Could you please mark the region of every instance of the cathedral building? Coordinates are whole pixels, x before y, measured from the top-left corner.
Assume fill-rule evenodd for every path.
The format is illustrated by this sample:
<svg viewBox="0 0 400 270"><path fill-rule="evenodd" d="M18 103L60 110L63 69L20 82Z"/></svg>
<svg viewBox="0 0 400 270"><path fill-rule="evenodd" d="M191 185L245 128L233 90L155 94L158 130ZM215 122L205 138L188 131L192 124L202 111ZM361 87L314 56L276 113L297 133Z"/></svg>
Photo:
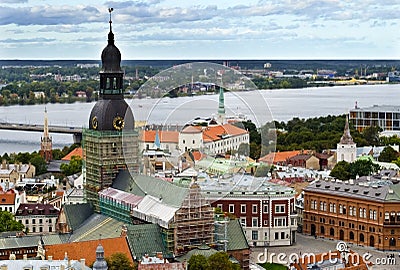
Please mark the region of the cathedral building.
<svg viewBox="0 0 400 270"><path fill-rule="evenodd" d="M108 44L103 50L101 56L102 64L102 68L100 72L100 87L99 99L91 111L89 122L89 128L83 131L83 145L84 159L83 170L86 201L94 205L95 211L99 211L99 199L98 192L111 186L113 181L120 170L129 170L132 172L137 170L138 138L137 132L134 129L134 119L132 111L124 99L123 94L123 78L124 72L121 68L120 64L121 60L121 53L114 43L114 35L112 31L111 10L110 8L110 28L108 36Z"/></svg>

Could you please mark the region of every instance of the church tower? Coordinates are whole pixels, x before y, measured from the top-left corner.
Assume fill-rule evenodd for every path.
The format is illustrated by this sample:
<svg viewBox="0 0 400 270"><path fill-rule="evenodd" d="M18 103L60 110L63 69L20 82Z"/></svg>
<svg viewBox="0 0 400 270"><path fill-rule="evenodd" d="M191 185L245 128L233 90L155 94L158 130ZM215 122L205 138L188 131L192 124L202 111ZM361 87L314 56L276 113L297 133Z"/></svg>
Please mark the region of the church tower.
<svg viewBox="0 0 400 270"><path fill-rule="evenodd" d="M82 143L84 152L83 173L84 177L86 201L90 203L94 206L95 211L100 212L98 192L111 186L113 182L120 170L125 170L136 171L138 166L137 161L138 148L137 133L134 129L134 119L132 111L124 99L123 94L123 77L124 73L120 66L121 58L121 53L114 43L114 35L112 31L112 26L111 13L113 9L109 9L110 15L108 41L107 45L103 50L101 55L102 67L100 72L99 99L91 111L89 121L89 128L84 130Z"/></svg>
<svg viewBox="0 0 400 270"><path fill-rule="evenodd" d="M52 159L52 139L49 135L48 120L47 114L47 110L45 107L44 118L44 132L42 137L41 138L41 146L40 155L45 159L46 163L49 163Z"/></svg>
<svg viewBox="0 0 400 270"><path fill-rule="evenodd" d="M224 91L222 85L220 86L219 95L219 99L218 114L218 118L217 120L219 125L220 123L222 126L225 122L225 114L224 97Z"/></svg>
<svg viewBox="0 0 400 270"><path fill-rule="evenodd" d="M350 133L350 131L348 117L346 117L346 121L345 125L344 132L339 143L337 145L337 153L336 151L337 158L337 162L344 161L348 162L349 163L354 162L356 158L356 142L355 144Z"/></svg>

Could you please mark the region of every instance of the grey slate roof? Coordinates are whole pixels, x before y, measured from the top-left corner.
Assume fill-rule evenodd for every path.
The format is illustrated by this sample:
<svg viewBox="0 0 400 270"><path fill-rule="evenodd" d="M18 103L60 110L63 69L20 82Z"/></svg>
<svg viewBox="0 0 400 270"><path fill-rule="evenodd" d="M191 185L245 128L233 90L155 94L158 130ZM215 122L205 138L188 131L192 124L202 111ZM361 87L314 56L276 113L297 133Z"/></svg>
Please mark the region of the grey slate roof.
<svg viewBox="0 0 400 270"><path fill-rule="evenodd" d="M386 201L400 201L400 184L396 184L384 183L384 181L379 182L362 182L354 180L352 184L351 181L342 181L338 180L324 181L319 180L315 181L308 186L304 188L304 191L314 192L335 195L347 198L351 197L356 198L363 200L377 201L381 202Z"/></svg>
<svg viewBox="0 0 400 270"><path fill-rule="evenodd" d="M124 224L124 222L119 221L110 217L95 213L90 216L78 229L74 230L70 237L69 236L68 242L76 242L94 240L102 239L107 238L115 238L121 236L121 229Z"/></svg>
<svg viewBox="0 0 400 270"><path fill-rule="evenodd" d="M94 212L92 206L88 203L83 203L85 204L81 204L65 205L63 206L67 221L68 226L74 231L75 230L87 220Z"/></svg>
<svg viewBox="0 0 400 270"><path fill-rule="evenodd" d="M46 260L26 260L28 261L22 260L3 260L0 264L2 266L7 266L7 269L11 270L16 269L26 269L24 268L33 269L42 269L39 267L47 267L45 266L49 267L44 269L60 269L62 264L66 270L68 266L68 261L60 260L54 260L50 261ZM81 262L77 261L71 261L71 266L67 269L76 270L82 270L82 267ZM87 266L85 266L84 270L88 270L92 269Z"/></svg>
<svg viewBox="0 0 400 270"><path fill-rule="evenodd" d="M131 252L133 257L140 258L146 254L149 254L150 256L155 255L156 252L162 252L164 257L169 257L170 255L167 251L163 241L160 227L156 224L141 224L139 225L128 225L128 241Z"/></svg>
<svg viewBox="0 0 400 270"><path fill-rule="evenodd" d="M164 204L175 207L180 207L184 199L188 192L189 188L180 187L161 179L148 176L136 175L132 178L131 174L127 171L121 171L116 179L115 179L112 188L118 189L135 194L135 195L140 196L150 195L158 198L162 197L162 200Z"/></svg>
<svg viewBox="0 0 400 270"><path fill-rule="evenodd" d="M10 249L26 247L33 247L37 246L40 239L40 238L39 234L34 236L14 237L6 238L0 238L0 250L6 249ZM43 235L42 237L44 244L45 245L49 245L60 244L64 242L63 240L64 238L62 235L54 234L50 235Z"/></svg>

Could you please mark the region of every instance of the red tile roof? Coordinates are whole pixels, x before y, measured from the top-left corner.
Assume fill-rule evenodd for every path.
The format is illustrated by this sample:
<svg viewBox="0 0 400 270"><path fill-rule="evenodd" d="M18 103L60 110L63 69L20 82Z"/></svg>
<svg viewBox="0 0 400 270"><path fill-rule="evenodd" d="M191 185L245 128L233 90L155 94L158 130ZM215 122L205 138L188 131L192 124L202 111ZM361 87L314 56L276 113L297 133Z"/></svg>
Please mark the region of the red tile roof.
<svg viewBox="0 0 400 270"><path fill-rule="evenodd" d="M182 133L200 133L202 128L202 126L188 126L184 128L181 132Z"/></svg>
<svg viewBox="0 0 400 270"><path fill-rule="evenodd" d="M68 154L61 159L61 160L65 160L70 161L73 156L78 156L82 158L83 158L83 149L81 147L77 147L79 148L76 148Z"/></svg>
<svg viewBox="0 0 400 270"><path fill-rule="evenodd" d="M3 193L1 194L0 192L0 205L13 205L15 201L16 194L13 191L12 193L6 192L8 193Z"/></svg>
<svg viewBox="0 0 400 270"><path fill-rule="evenodd" d="M234 136L243 135L248 133L248 131L230 124L226 124L222 125L205 127L203 130L203 141L206 142L215 141L220 140L223 135L227 135Z"/></svg>
<svg viewBox="0 0 400 270"><path fill-rule="evenodd" d="M305 151L299 150L295 150L293 151L273 152L266 155L260 158L259 161L271 164L271 163L274 164L279 163L286 162L286 160L297 155Z"/></svg>
<svg viewBox="0 0 400 270"><path fill-rule="evenodd" d="M204 158L206 155L202 153L199 151L193 151L192 153L195 160L196 161L198 161Z"/></svg>
<svg viewBox="0 0 400 270"><path fill-rule="evenodd" d="M95 240L80 242L76 242L60 244L52 245L46 245L46 256L53 256L53 260L63 260L65 257L65 252L67 252L68 259L73 260L79 260L84 258L86 261L86 265L91 265L96 259L96 249L100 243L104 249L104 256L108 257L115 253L120 252L125 254L132 263L133 261L132 257L126 238L124 237L120 237L116 238L112 238L99 240Z"/></svg>
<svg viewBox="0 0 400 270"><path fill-rule="evenodd" d="M179 139L179 132L177 131L158 131L159 133L160 142L163 143L178 143ZM142 130L140 136L140 140L144 142L148 142L152 143L155 141L156 131L157 130Z"/></svg>

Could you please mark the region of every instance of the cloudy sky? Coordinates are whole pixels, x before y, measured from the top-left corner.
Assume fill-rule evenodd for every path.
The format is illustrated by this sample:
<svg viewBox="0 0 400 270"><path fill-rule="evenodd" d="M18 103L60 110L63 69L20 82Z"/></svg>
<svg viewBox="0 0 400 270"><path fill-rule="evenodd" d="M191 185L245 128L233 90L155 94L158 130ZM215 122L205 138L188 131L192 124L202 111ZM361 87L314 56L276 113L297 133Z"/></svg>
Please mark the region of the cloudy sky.
<svg viewBox="0 0 400 270"><path fill-rule="evenodd" d="M123 59L371 59L400 59L400 0L226 0L151 0L113 1L89 0L0 0L0 59L99 59L101 50L107 44L108 22L109 18L108 7L113 7L113 29L117 45L121 51Z"/></svg>

